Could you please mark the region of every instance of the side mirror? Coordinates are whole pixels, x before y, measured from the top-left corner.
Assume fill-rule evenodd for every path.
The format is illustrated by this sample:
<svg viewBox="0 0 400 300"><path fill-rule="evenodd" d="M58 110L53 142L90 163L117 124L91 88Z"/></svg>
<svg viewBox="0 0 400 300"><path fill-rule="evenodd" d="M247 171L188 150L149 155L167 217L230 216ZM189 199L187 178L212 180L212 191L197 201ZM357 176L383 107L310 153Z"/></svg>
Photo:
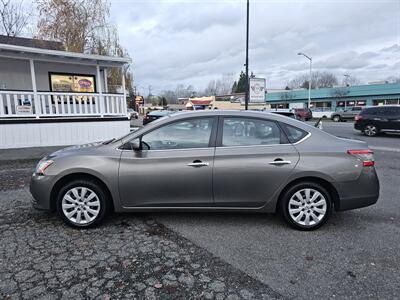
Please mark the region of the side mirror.
<svg viewBox="0 0 400 300"><path fill-rule="evenodd" d="M134 139L134 140L130 142L131 148L132 150L136 151L140 151L141 149L141 144L140 139Z"/></svg>

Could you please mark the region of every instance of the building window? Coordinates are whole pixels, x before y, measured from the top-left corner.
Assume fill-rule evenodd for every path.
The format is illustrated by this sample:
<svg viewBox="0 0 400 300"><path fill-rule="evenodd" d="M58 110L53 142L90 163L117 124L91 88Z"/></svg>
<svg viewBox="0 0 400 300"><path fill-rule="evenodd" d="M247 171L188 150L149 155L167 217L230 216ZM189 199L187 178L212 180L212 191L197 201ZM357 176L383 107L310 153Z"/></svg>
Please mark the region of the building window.
<svg viewBox="0 0 400 300"><path fill-rule="evenodd" d="M366 105L366 101L364 100L359 100L357 101L356 102L356 106L365 106Z"/></svg>
<svg viewBox="0 0 400 300"><path fill-rule="evenodd" d="M400 104L400 100L398 99L386 99L388 100L382 99L378 99L380 100L373 100L373 105L376 106L388 105L391 104L391 105L396 104Z"/></svg>
<svg viewBox="0 0 400 300"><path fill-rule="evenodd" d="M331 110L332 102L330 101L322 101L318 102L311 102L311 107L313 111L322 111Z"/></svg>
<svg viewBox="0 0 400 300"><path fill-rule="evenodd" d="M285 109L289 108L289 104L287 103L279 103L277 104L271 104L271 109Z"/></svg>
<svg viewBox="0 0 400 300"><path fill-rule="evenodd" d="M51 73L49 74L50 80L50 87L51 91L58 92L71 92L90 93L94 93L96 89L95 88L95 76L93 75L64 74Z"/></svg>

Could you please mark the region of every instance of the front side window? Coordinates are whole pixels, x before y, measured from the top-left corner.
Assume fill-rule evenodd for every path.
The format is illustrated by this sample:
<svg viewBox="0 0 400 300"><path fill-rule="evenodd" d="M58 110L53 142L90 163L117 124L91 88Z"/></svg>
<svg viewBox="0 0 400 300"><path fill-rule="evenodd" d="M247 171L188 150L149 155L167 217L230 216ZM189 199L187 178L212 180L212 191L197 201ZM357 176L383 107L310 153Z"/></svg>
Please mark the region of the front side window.
<svg viewBox="0 0 400 300"><path fill-rule="evenodd" d="M224 118L223 125L222 142L222 146L236 146L259 145L267 145L280 144L281 140L281 133L279 127L275 122L266 120L247 118Z"/></svg>
<svg viewBox="0 0 400 300"><path fill-rule="evenodd" d="M160 150L179 149L202 148L208 147L209 145L213 122L214 118L195 118L193 119L183 120L166 125L152 131L141 138L145 149L150 150Z"/></svg>

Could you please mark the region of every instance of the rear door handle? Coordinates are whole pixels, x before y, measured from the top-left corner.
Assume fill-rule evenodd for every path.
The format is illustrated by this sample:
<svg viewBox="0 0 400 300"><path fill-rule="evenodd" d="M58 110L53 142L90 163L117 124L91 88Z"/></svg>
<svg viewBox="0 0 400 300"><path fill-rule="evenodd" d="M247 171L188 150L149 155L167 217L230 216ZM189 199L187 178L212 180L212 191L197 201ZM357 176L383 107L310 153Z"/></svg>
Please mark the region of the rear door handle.
<svg viewBox="0 0 400 300"><path fill-rule="evenodd" d="M209 163L207 162L195 161L193 162L188 164L188 166L194 167L198 167L209 166Z"/></svg>
<svg viewBox="0 0 400 300"><path fill-rule="evenodd" d="M276 160L268 163L271 165L278 165L291 164L291 161L281 160Z"/></svg>

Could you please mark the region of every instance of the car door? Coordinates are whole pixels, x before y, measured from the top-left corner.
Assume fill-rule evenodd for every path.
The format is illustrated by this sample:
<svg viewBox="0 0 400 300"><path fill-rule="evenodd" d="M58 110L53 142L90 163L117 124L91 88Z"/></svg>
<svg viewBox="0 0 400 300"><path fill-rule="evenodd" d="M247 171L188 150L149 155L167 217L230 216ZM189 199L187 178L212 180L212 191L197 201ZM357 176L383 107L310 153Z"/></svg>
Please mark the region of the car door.
<svg viewBox="0 0 400 300"><path fill-rule="evenodd" d="M383 108L384 114L387 119L387 123L384 129L393 130L400 130L400 107L390 106L388 106Z"/></svg>
<svg viewBox="0 0 400 300"><path fill-rule="evenodd" d="M212 173L213 163L216 119L212 117L197 117L172 122L145 133L140 138L142 146L141 151L123 151L120 161L119 180L119 187L121 200L124 207L175 207L198 206L211 206L213 202L212 189Z"/></svg>
<svg viewBox="0 0 400 300"><path fill-rule="evenodd" d="M265 204L288 177L296 165L299 159L299 154L293 145L289 143L277 122L271 120L245 117L220 117L216 150L215 151L213 183L214 195L214 205L220 207L259 207Z"/></svg>
<svg viewBox="0 0 400 300"><path fill-rule="evenodd" d="M342 119L348 120L354 118L355 114L354 107L350 108L349 108L345 110L342 114Z"/></svg>

